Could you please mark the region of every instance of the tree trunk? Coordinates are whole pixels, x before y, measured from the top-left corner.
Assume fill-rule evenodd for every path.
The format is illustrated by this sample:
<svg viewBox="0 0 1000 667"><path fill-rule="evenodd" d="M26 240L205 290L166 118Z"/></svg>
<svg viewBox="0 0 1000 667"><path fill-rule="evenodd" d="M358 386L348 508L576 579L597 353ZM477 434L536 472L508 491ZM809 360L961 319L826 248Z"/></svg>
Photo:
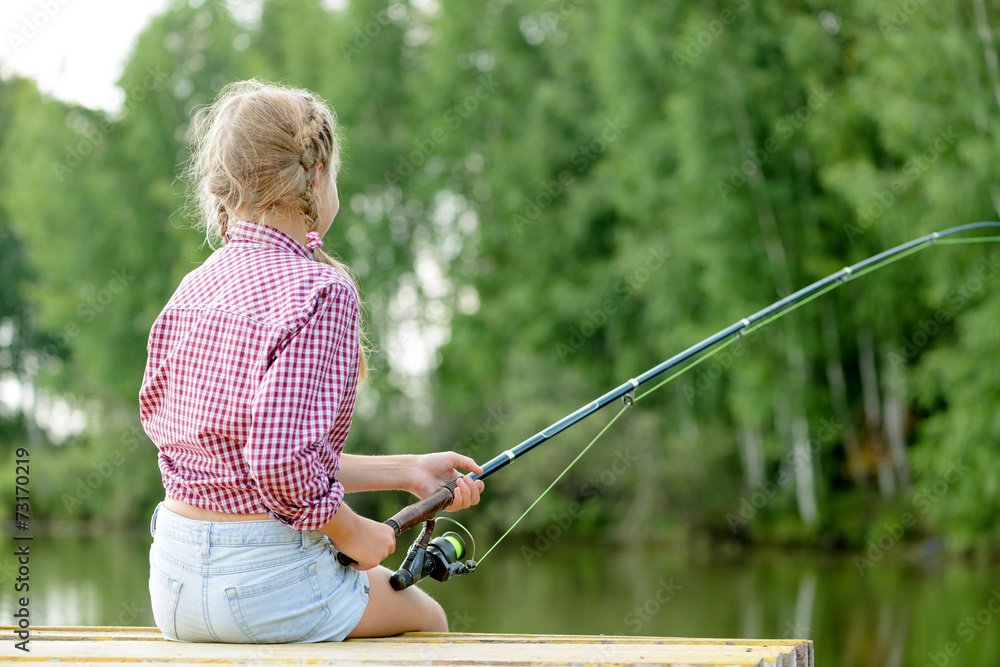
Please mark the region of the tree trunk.
<svg viewBox="0 0 1000 667"><path fill-rule="evenodd" d="M749 489L753 489L764 482L764 471L765 465L761 431L756 425L745 424L740 427L739 436L740 453L743 465L745 483Z"/></svg>
<svg viewBox="0 0 1000 667"><path fill-rule="evenodd" d="M22 392L22 402L21 409L24 416L26 429L29 443L32 447L38 447L42 441L42 434L39 424L39 408L38 391L34 373L26 373L22 378L21 386Z"/></svg>
<svg viewBox="0 0 1000 667"><path fill-rule="evenodd" d="M984 60L986 64L995 101L1000 109L1000 67L986 8L983 0L972 0L978 35L982 43Z"/></svg>
<svg viewBox="0 0 1000 667"><path fill-rule="evenodd" d="M807 390L803 347L794 332L789 335L788 354L790 360L799 360L790 365L790 392L793 396L790 402L791 441L794 460L794 477L796 481L796 497L800 516L807 525L815 524L817 516L817 508L812 454L808 442L809 425L804 400ZM787 257L779 232L775 213L769 199L762 169L758 167L747 174L749 189L764 244L775 279L780 294L791 294L790 268ZM742 154L755 154L757 147L753 135L745 102L739 82L730 75L729 82L734 94L729 97L731 114Z"/></svg>
<svg viewBox="0 0 1000 667"><path fill-rule="evenodd" d="M878 429L881 423L881 416L876 363L871 332L867 327L859 327L858 332L859 368L862 385L864 412L866 426L870 429Z"/></svg>
<svg viewBox="0 0 1000 667"><path fill-rule="evenodd" d="M817 522L818 514L815 487L815 468L809 437L809 425L803 403L804 397L802 393L792 396L791 404L792 408L791 421L794 458L794 477L796 481L796 496L800 517L805 524L811 526ZM799 344L789 347L788 356L792 374L803 389L807 383L803 350Z"/></svg>
<svg viewBox="0 0 1000 667"><path fill-rule="evenodd" d="M845 377L841 360L841 351L835 309L827 299L821 306L822 328L824 351L826 358L826 372L832 406L837 420L843 424L842 439L846 452L848 472L856 484L864 488L868 487L868 481L858 439L853 417L850 410Z"/></svg>
<svg viewBox="0 0 1000 667"><path fill-rule="evenodd" d="M905 491L910 487L911 479L905 452L905 424L906 414L905 365L889 363L884 365L887 369L883 374L883 422L888 442L890 459L900 488ZM882 357L887 358L888 354Z"/></svg>
<svg viewBox="0 0 1000 667"><path fill-rule="evenodd" d="M817 582L816 572L812 570L807 570L800 575L795 605L794 628L789 628L788 638L808 638L812 636L813 622L813 612L815 605Z"/></svg>
<svg viewBox="0 0 1000 667"><path fill-rule="evenodd" d="M878 484L881 495L886 498L894 496L896 491L895 481L890 459L886 451L885 437L882 428L882 414L880 402L875 352L870 329L860 328L858 332L859 360L867 437L867 441L871 449L876 462Z"/></svg>

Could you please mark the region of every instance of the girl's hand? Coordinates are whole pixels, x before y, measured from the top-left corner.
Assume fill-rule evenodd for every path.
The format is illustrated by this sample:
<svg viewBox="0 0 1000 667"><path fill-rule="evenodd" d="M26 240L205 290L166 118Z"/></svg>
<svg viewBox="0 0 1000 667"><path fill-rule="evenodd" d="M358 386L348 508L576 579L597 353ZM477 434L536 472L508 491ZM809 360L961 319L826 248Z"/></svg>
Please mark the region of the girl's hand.
<svg viewBox="0 0 1000 667"><path fill-rule="evenodd" d="M453 452L442 452L415 456L409 490L420 498L424 498L457 478L453 501L444 511L456 511L467 508L478 503L485 483L481 480L472 480L467 476L462 476L458 469L468 470L479 474L483 470L473 459Z"/></svg>
<svg viewBox="0 0 1000 667"><path fill-rule="evenodd" d="M458 511L469 507L478 503L485 483L481 480L471 480L469 476L462 476L457 479L457 483L454 492L454 501L443 510L446 511Z"/></svg>
<svg viewBox="0 0 1000 667"><path fill-rule="evenodd" d="M342 539L343 544L334 545L340 550L357 561L350 566L360 570L368 570L377 566L389 555L394 552L396 535L392 528L385 524L362 517L358 517L359 521L357 528Z"/></svg>
<svg viewBox="0 0 1000 667"><path fill-rule="evenodd" d="M395 550L395 532L388 525L357 515L343 502L332 519L319 530L329 537L335 549L357 561L351 566L359 570L372 569Z"/></svg>

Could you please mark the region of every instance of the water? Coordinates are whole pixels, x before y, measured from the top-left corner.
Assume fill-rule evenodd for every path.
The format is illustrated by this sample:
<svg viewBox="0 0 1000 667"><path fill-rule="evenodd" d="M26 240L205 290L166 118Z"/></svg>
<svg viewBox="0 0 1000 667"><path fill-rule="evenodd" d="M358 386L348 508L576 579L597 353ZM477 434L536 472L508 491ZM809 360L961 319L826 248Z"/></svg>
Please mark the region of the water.
<svg viewBox="0 0 1000 667"><path fill-rule="evenodd" d="M583 634L814 639L819 667L912 667L956 665L994 667L1000 664L1000 570L954 563L922 568L880 561L860 573L853 558L812 552L792 554L738 553L724 558L709 550L665 548L636 550L562 540L538 556L513 542L504 542L473 575L442 583L428 580L420 585L446 606L452 630L466 632ZM140 530L135 534L92 537L37 538L31 543L30 608L33 625L152 625L147 589L149 537ZM0 560L0 624L12 624L17 566L8 539Z"/></svg>

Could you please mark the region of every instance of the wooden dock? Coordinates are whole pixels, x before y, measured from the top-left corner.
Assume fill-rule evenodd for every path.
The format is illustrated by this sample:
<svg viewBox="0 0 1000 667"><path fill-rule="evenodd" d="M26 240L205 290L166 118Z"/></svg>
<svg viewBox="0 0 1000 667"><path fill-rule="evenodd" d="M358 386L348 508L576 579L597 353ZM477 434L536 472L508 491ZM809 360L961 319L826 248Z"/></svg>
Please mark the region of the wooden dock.
<svg viewBox="0 0 1000 667"><path fill-rule="evenodd" d="M0 626L0 662L20 662L33 665L63 665L77 663L95 667L145 662L179 665L232 664L283 665L313 664L406 666L411 665L636 665L784 667L815 667L811 640L742 640L606 636L410 633L393 638L356 640L334 643L254 645L168 642L155 627L32 627L28 653L15 649L15 628Z"/></svg>

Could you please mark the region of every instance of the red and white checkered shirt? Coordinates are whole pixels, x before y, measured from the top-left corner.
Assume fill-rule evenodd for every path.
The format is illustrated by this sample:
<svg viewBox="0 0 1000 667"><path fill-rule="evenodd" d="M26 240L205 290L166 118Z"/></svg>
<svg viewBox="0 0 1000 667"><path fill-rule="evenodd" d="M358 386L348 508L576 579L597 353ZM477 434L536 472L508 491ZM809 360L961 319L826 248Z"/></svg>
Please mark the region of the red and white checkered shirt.
<svg viewBox="0 0 1000 667"><path fill-rule="evenodd" d="M238 222L227 232L227 243L184 279L151 328L146 367L140 392L140 416L145 431L159 449L158 459L167 496L201 508L230 513L267 513L301 531L320 528L337 512L345 492L335 476L353 413L358 370L358 296L352 283L333 267L314 261L302 245L279 230L250 222Z"/></svg>

